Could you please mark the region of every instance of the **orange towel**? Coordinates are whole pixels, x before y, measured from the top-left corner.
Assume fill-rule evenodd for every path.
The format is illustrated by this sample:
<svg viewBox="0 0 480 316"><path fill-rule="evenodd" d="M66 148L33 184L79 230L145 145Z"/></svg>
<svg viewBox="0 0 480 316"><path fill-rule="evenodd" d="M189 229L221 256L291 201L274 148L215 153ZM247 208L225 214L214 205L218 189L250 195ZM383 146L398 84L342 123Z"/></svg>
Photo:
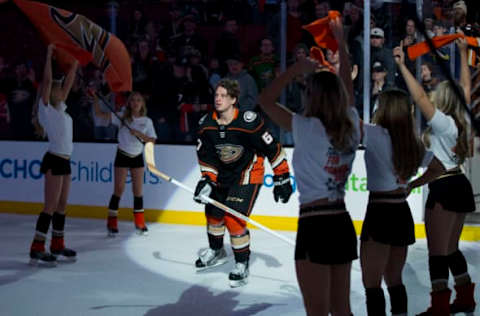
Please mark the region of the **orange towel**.
<svg viewBox="0 0 480 316"><path fill-rule="evenodd" d="M338 48L338 44L329 26L329 21L341 16L340 12L336 11L329 11L328 16L317 20L309 24L301 27L311 33L317 45L323 48L326 48L336 52Z"/></svg>
<svg viewBox="0 0 480 316"><path fill-rule="evenodd" d="M435 48L439 48L449 44L458 38L465 37L469 46L479 47L479 40L474 37L465 36L457 33L458 34L453 34L433 37L432 40ZM407 53L410 60L414 60L419 57L429 52L430 52L430 48L425 40L424 42L418 43L408 47L407 49Z"/></svg>

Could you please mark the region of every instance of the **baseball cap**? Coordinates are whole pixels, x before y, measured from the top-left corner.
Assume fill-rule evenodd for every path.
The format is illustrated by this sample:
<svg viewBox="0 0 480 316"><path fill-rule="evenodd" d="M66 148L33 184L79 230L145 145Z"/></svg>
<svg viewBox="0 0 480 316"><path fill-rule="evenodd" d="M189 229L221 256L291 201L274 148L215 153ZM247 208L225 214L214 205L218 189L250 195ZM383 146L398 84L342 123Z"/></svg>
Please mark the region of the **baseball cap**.
<svg viewBox="0 0 480 316"><path fill-rule="evenodd" d="M464 1L460 0L462 1L458 1L453 4L453 9L459 9L463 10L466 15L467 13L467 7Z"/></svg>
<svg viewBox="0 0 480 316"><path fill-rule="evenodd" d="M384 31L380 28L376 27L371 30L371 36L375 36L379 37L384 38Z"/></svg>
<svg viewBox="0 0 480 316"><path fill-rule="evenodd" d="M373 63L372 70L374 72L382 72L386 71L386 69L382 62L380 61L376 61Z"/></svg>

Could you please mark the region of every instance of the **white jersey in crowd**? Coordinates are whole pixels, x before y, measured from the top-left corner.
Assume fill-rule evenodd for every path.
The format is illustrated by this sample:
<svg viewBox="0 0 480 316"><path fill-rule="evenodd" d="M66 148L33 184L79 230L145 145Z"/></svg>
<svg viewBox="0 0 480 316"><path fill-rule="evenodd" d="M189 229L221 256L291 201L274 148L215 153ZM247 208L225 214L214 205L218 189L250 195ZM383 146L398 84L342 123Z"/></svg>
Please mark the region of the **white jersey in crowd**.
<svg viewBox="0 0 480 316"><path fill-rule="evenodd" d="M364 124L364 129L363 144L365 147L365 152L364 156L367 173L367 187L369 191L392 191L397 189L406 187L409 179L399 179L396 174L393 162L393 152L391 139L388 130L378 125L368 124ZM425 167L429 165L434 156L431 151L426 151L421 163L421 167Z"/></svg>
<svg viewBox="0 0 480 316"><path fill-rule="evenodd" d="M65 112L67 105L63 102L56 108L49 103L45 105L42 98L40 98L39 103L38 114L39 122L45 131L48 138L49 144L48 151L52 153L69 156L72 154L73 148L73 127L72 120L69 114Z"/></svg>
<svg viewBox="0 0 480 316"><path fill-rule="evenodd" d="M353 107L349 107L349 113L354 125L354 132L352 144L350 150L343 152L339 152L333 148L324 126L318 118L311 117L307 117L297 114L293 114L292 125L292 129L295 146L293 154L292 163L299 192L299 200L300 204L308 203L323 198L327 198L331 201L344 198L345 192L345 184L350 173L355 155L360 139L359 119L357 111Z"/></svg>
<svg viewBox="0 0 480 316"><path fill-rule="evenodd" d="M137 156L143 152L143 144L135 136L131 134L127 126L124 125L117 116L112 114L112 124L119 126L118 137L118 145L119 149L133 156ZM134 118L131 122L124 120L124 123L128 125L132 129L138 130L140 132L147 135L148 137L157 138L151 119L145 116ZM119 117L123 117L123 113L118 113Z"/></svg>
<svg viewBox="0 0 480 316"><path fill-rule="evenodd" d="M458 129L453 118L436 109L434 115L427 124L432 127L432 132L430 135L430 145L429 149L433 152L436 158L441 161L446 170L458 167L458 159L454 151L457 142L458 134Z"/></svg>

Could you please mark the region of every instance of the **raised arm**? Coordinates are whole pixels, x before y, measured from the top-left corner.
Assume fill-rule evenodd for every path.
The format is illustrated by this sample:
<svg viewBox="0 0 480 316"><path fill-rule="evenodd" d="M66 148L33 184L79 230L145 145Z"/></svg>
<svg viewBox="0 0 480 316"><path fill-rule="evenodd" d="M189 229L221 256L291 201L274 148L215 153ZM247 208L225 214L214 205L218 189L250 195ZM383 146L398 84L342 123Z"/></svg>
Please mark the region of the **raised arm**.
<svg viewBox="0 0 480 316"><path fill-rule="evenodd" d="M49 44L47 50L46 62L45 63L43 77L41 87L41 96L42 100L45 105L49 105L48 104L50 100L50 96L52 81L52 59L53 53L55 49L55 45L51 44Z"/></svg>
<svg viewBox="0 0 480 316"><path fill-rule="evenodd" d="M97 96L98 95L93 94L93 102L94 112L97 117L107 120L111 121L112 113L108 112L103 112L100 107L99 100Z"/></svg>
<svg viewBox="0 0 480 316"><path fill-rule="evenodd" d="M405 57L402 45L394 48L393 52L393 56L400 72L402 75L415 104L418 105L421 111L425 118L429 121L433 116L435 112L435 108L423 88L405 65Z"/></svg>
<svg viewBox="0 0 480 316"><path fill-rule="evenodd" d="M75 59L67 75L64 83L62 88L63 100L64 101L67 99L75 79L76 73L78 66L78 61Z"/></svg>
<svg viewBox="0 0 480 316"><path fill-rule="evenodd" d="M349 98L349 105L355 106L353 83L352 78L352 72L349 55L347 47L347 42L344 38L344 33L343 26L340 16L330 21L329 26L336 39L338 44L339 56L340 69L338 74L341 79L346 87Z"/></svg>
<svg viewBox="0 0 480 316"><path fill-rule="evenodd" d="M470 70L468 65L467 56L467 49L468 45L465 38L458 38L456 41L460 54L461 67L460 70L460 84L463 89L467 105L470 105L471 99L471 83Z"/></svg>
<svg viewBox="0 0 480 316"><path fill-rule="evenodd" d="M313 72L318 68L318 62L312 59L302 59L289 67L286 71L282 73L271 82L268 86L264 88L259 96L258 101L263 111L279 126L288 131L292 131L292 119L293 113L285 107L277 102L277 101L285 87L299 75L306 74Z"/></svg>

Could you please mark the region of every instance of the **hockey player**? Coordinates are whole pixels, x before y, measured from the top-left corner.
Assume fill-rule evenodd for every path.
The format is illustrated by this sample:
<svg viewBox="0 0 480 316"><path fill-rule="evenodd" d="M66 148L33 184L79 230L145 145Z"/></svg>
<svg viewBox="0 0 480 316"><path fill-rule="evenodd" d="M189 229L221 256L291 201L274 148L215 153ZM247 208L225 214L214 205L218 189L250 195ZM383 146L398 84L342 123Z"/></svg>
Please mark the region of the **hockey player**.
<svg viewBox="0 0 480 316"><path fill-rule="evenodd" d="M240 111L237 106L238 97L240 92L239 84L236 80L223 79L217 85L215 93L215 110L201 118L199 124L197 153L202 177L196 187L194 198L197 202L207 204L205 208L209 248L203 252L195 263L197 270L209 268L226 262L226 253L222 243L226 226L229 232L235 260L235 267L229 275L230 287L237 287L246 284L249 271L250 237L245 221L239 219L207 203L202 199L202 195L208 196L247 216L251 213L264 178L264 158L268 158L274 172L274 200L287 203L292 192L289 170L284 150L278 141L273 138L269 131L265 128L264 121L259 114L252 111Z"/></svg>
<svg viewBox="0 0 480 316"><path fill-rule="evenodd" d="M55 46L51 43L48 48L42 83L41 87L38 114L38 119L48 138L48 150L43 158L40 171L45 175L44 193L45 197L44 207L37 220L35 235L30 250L31 264L43 263L49 265L55 265L57 257L61 256L68 260L76 260L76 251L65 247L64 239L65 212L71 181L70 156L73 150L73 134L72 119L65 111L67 107L65 103L75 78L78 61L74 62L64 81L52 79L52 60L55 53ZM50 247L51 254L45 251L45 242L50 223L52 224L52 237Z"/></svg>

